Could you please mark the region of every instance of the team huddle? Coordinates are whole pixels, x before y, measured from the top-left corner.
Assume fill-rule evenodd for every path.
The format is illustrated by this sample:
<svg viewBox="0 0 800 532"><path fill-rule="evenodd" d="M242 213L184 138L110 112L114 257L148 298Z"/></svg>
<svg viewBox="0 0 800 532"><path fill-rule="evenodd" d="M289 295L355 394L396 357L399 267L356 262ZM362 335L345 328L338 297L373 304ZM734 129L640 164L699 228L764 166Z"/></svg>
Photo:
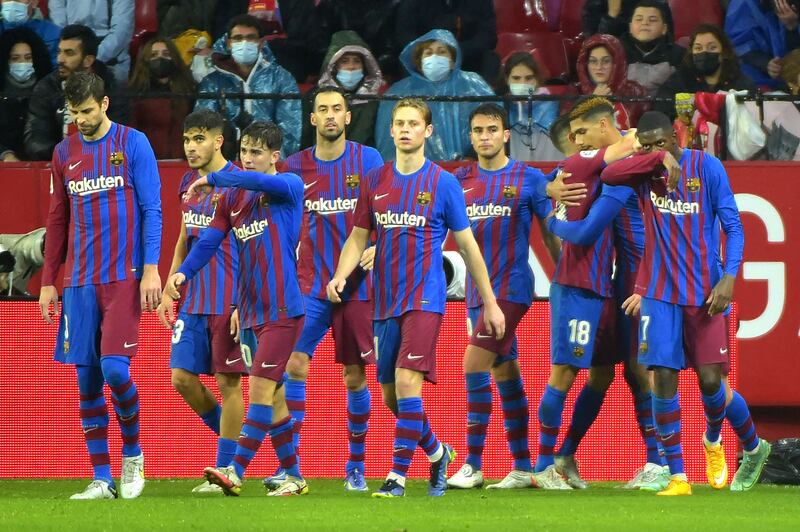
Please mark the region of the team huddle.
<svg viewBox="0 0 800 532"><path fill-rule="evenodd" d="M170 364L173 386L218 439L217 458L194 491L239 496L247 467L268 435L281 467L263 482L270 496L308 494L298 455L306 401L306 381L316 347L331 329L347 395L349 455L344 467L346 491L369 491L364 475L365 443L372 403L364 366L375 363L383 401L396 417L391 471L372 497L404 496L407 472L417 445L430 459L429 496L443 496L447 489L483 486L482 457L492 405L491 379L498 388L513 471L489 489L535 488L562 490L587 488L573 456L598 414L618 363L623 363L647 455L627 488L654 491L661 495L691 495L682 460L678 371L691 367L697 375L707 424L703 440L709 485L721 490L729 479L719 431L727 418L745 452L731 483L732 491L752 489L769 454L769 444L757 436L746 402L728 383L727 314L744 243L741 221L723 166L714 156L678 147L670 120L658 111L644 114L635 130L621 132L615 127L611 102L598 96L582 101L553 125L552 135L568 158L547 175L504 154L510 133L504 108L483 103L471 113L469 136L478 158L452 175L425 157L425 142L432 132L430 111L424 101L406 97L396 103L389 124L397 158L386 164L376 150L345 139L350 114L345 94L337 87L321 87L315 92L310 120L316 131L315 145L280 162L282 135L275 123L254 122L241 131L240 168L222 156L224 119L208 109L191 113L184 122L184 150L190 169L180 181L181 225L164 290L158 272L162 224L158 167L145 135L109 120L104 85L93 73L76 73L65 82L66 105L79 130L56 147L40 303L44 319L51 323L58 299L55 278L64 263L64 292L54 359L76 366L82 427L93 469L93 481L72 499L136 498L144 489L144 456L139 444L139 397L130 375L141 311L155 311L172 333ZM467 458L457 473L447 477L456 452L433 432L422 403L422 381L436 382L436 344L447 298L441 248L449 233L465 260L468 345L463 361L467 398ZM551 287L551 364L548 384L538 406L539 454L532 460L528 438L530 405L521 376L515 330L533 301L533 275L528 262L530 230L535 216L557 269ZM107 382L123 440L122 474L118 487L109 470ZM580 369L588 369L589 380L579 393L562 446L556 448L567 395ZM222 404L198 376L214 374ZM249 378L249 405L245 413L241 377ZM720 228L727 236L722 259Z"/></svg>

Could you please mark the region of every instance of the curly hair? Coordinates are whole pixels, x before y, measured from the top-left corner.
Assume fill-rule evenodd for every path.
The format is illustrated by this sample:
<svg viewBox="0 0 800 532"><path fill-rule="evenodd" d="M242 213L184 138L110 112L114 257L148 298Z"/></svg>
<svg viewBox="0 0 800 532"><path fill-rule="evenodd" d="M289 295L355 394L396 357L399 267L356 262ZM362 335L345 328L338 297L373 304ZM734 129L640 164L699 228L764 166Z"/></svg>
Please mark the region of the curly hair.
<svg viewBox="0 0 800 532"><path fill-rule="evenodd" d="M33 31L25 27L19 27L5 31L0 37L0 91L5 89L6 78L9 70L10 54L13 47L20 42L24 42L30 46L32 53L32 60L35 73L34 74L37 81L45 76L53 70L49 52L43 40Z"/></svg>
<svg viewBox="0 0 800 532"><path fill-rule="evenodd" d="M599 117L603 115L613 116L614 112L614 107L611 101L604 97L596 96L591 96L576 103L569 113L569 120L591 120Z"/></svg>

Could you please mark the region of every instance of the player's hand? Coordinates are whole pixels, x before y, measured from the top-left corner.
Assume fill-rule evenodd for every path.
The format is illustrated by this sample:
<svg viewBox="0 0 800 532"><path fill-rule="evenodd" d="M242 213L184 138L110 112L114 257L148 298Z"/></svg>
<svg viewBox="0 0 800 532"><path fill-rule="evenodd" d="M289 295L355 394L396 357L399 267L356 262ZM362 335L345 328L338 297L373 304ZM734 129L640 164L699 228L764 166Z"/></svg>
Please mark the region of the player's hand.
<svg viewBox="0 0 800 532"><path fill-rule="evenodd" d="M577 183L565 184L564 180L573 174L563 172L560 169L554 181L548 183L546 187L546 192L547 196L569 207L580 206L580 201L586 197L588 190L584 183Z"/></svg>
<svg viewBox="0 0 800 532"><path fill-rule="evenodd" d="M362 254L360 261L360 265L363 270L368 271L372 270L374 265L374 261L376 248L375 246L371 246L366 248Z"/></svg>
<svg viewBox="0 0 800 532"><path fill-rule="evenodd" d="M327 285L327 295L329 300L334 303L340 303L341 299L340 295L344 289L346 284L346 279L342 279L334 277Z"/></svg>
<svg viewBox="0 0 800 532"><path fill-rule="evenodd" d="M484 305L484 324L486 329L489 334L493 334L497 340L502 339L505 333L505 318L499 306L495 303Z"/></svg>
<svg viewBox="0 0 800 532"><path fill-rule="evenodd" d="M171 330L175 322L174 307L174 300L165 292L161 294L163 297L156 310L159 319L166 328Z"/></svg>
<svg viewBox="0 0 800 532"><path fill-rule="evenodd" d="M56 287L51 285L41 286L40 293L39 302L43 319L49 324L53 324L53 316L58 315L58 293ZM52 302L53 306L52 311L50 306Z"/></svg>
<svg viewBox="0 0 800 532"><path fill-rule="evenodd" d="M682 171L681 165L670 152L666 152L662 163L666 170L668 175L667 178L667 191L672 192L676 190L680 182Z"/></svg>
<svg viewBox="0 0 800 532"><path fill-rule="evenodd" d="M624 311L626 315L631 316L638 316L640 312L641 304L641 296L638 294L633 294L624 301L621 307Z"/></svg>
<svg viewBox="0 0 800 532"><path fill-rule="evenodd" d="M232 311L230 322L230 332L234 340L234 342L239 343L240 324L238 311L238 307Z"/></svg>
<svg viewBox="0 0 800 532"><path fill-rule="evenodd" d="M735 278L729 275L724 275L720 281L715 285L705 304L709 304L708 315L712 316L724 311L728 306L732 299Z"/></svg>
<svg viewBox="0 0 800 532"><path fill-rule="evenodd" d="M157 265L148 265L144 265L144 273L140 283L140 300L142 310L147 312L156 310L161 301L161 296L162 292L160 276L158 272Z"/></svg>
<svg viewBox="0 0 800 532"><path fill-rule="evenodd" d="M203 176L191 183L189 187L186 191L184 197L186 199L190 198L199 192L199 187L209 185L207 176Z"/></svg>
<svg viewBox="0 0 800 532"><path fill-rule="evenodd" d="M180 296L178 289L186 280L185 275L179 272L177 272L168 279L164 289L165 293L171 298L175 300L179 300Z"/></svg>

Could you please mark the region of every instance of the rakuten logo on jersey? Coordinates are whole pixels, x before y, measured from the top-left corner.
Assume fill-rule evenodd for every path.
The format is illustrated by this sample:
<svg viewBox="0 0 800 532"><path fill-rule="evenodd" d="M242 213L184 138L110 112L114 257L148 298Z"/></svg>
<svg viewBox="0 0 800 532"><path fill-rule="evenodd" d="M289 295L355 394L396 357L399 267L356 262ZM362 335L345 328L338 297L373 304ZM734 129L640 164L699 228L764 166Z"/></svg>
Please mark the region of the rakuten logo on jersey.
<svg viewBox="0 0 800 532"><path fill-rule="evenodd" d="M105 191L109 191L117 188L124 187L124 180L122 176L100 176L93 179L84 177L81 181L69 181L67 186L69 194L84 196Z"/></svg>
<svg viewBox="0 0 800 532"><path fill-rule="evenodd" d="M357 198L351 199L336 198L332 200L324 199L320 199L313 201L306 199L304 205L306 210L310 212L316 212L324 216L342 213L355 210L357 202Z"/></svg>
<svg viewBox="0 0 800 532"><path fill-rule="evenodd" d="M680 216L688 214L699 214L700 206L698 202L685 202L679 199L675 200L666 196L659 196L653 191L650 192L652 202L660 212Z"/></svg>
<svg viewBox="0 0 800 532"><path fill-rule="evenodd" d="M269 224L267 220L257 220L245 225L233 228L236 238L243 242L247 241L252 238L259 236L265 231Z"/></svg>
<svg viewBox="0 0 800 532"><path fill-rule="evenodd" d="M496 217L506 217L511 216L511 208L512 207L492 204L484 205L478 205L474 203L467 207L467 216L471 221L491 218Z"/></svg>
<svg viewBox="0 0 800 532"><path fill-rule="evenodd" d="M205 214L192 211L188 211L183 213L183 222L187 228L205 228L209 226L212 220L212 217Z"/></svg>
<svg viewBox="0 0 800 532"><path fill-rule="evenodd" d="M407 213L409 212L395 213L390 210L384 213L376 212L375 215L376 223L386 228L407 227L425 227L427 223L427 219L423 216Z"/></svg>

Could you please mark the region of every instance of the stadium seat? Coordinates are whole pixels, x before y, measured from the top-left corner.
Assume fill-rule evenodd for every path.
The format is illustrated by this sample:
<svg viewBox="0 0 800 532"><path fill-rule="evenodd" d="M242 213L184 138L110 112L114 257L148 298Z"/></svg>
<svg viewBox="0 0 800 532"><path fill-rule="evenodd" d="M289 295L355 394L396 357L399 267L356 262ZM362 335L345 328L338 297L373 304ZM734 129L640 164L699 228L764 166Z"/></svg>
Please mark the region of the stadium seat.
<svg viewBox="0 0 800 532"><path fill-rule="evenodd" d="M582 35L582 11L585 0L562 0L560 9L559 22L559 28L562 34L566 38L574 38Z"/></svg>
<svg viewBox="0 0 800 532"><path fill-rule="evenodd" d="M534 33L498 33L498 43L495 50L500 57L504 59L513 52L518 51L531 52L544 69L547 78L557 78L565 80L569 77L570 71L563 40L560 33L544 32Z"/></svg>
<svg viewBox="0 0 800 532"><path fill-rule="evenodd" d="M494 4L496 16L496 26L498 34L503 33L512 33L538 31L548 31L547 15L544 0L494 0Z"/></svg>
<svg viewBox="0 0 800 532"><path fill-rule="evenodd" d="M138 0L135 4L135 12L134 33L129 47L129 51L133 64L135 60L139 47L141 46L156 34L158 30L158 21L156 8L157 0Z"/></svg>
<svg viewBox="0 0 800 532"><path fill-rule="evenodd" d="M40 0L37 6L38 8L41 12L44 19L48 19L49 15L48 9L47 0Z"/></svg>
<svg viewBox="0 0 800 532"><path fill-rule="evenodd" d="M669 0L669 4L672 10L675 28L674 29L674 36L676 41L682 37L686 36L690 36L695 26L701 23L710 23L722 27L724 19L724 13L719 0L706 0L702 1L694 0Z"/></svg>

